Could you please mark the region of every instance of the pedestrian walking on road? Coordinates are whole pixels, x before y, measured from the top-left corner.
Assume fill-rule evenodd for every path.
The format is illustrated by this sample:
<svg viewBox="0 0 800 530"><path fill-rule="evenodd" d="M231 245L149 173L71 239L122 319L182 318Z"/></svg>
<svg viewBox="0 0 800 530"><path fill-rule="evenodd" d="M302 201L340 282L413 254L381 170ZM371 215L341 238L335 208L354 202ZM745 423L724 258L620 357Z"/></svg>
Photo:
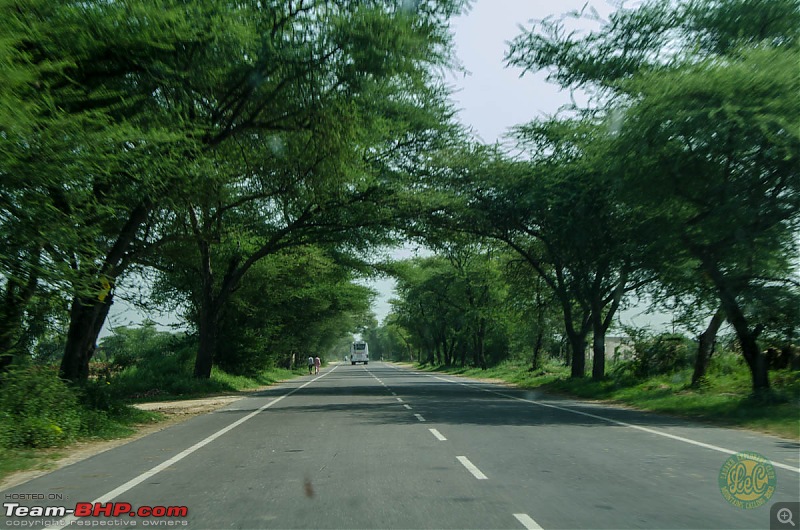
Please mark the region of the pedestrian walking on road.
<svg viewBox="0 0 800 530"><path fill-rule="evenodd" d="M315 357L314 359L315 373L318 374L319 374L321 365L321 360L319 356Z"/></svg>
<svg viewBox="0 0 800 530"><path fill-rule="evenodd" d="M310 356L308 358L308 367L309 373L311 376L312 372L312 371L315 365L315 362L314 357Z"/></svg>

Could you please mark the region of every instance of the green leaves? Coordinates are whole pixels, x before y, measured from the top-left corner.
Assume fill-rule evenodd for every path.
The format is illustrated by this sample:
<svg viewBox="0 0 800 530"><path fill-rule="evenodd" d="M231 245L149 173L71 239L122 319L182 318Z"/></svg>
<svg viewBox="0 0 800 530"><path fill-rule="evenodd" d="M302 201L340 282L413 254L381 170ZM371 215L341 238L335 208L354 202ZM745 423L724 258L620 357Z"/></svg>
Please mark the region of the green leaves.
<svg viewBox="0 0 800 530"><path fill-rule="evenodd" d="M460 0L438 0L419 3L411 10L387 2L316 1L299 3L278 1L206 2L127 0L116 2L29 2L24 12L13 2L1 2L0 79L0 232L2 236L0 272L12 303L2 310L15 330L0 330L3 339L20 336L19 327L32 296L27 291L57 288L91 313L107 284L117 284L134 263L177 273L173 285L190 300L192 271L201 274L216 316L249 269L261 259L287 248L317 243L353 248L388 240L395 221L391 209L416 157L448 130L449 111L444 94L431 72L447 63L444 47L449 38L448 16L460 9ZM84 374L99 324L74 321L67 350L72 379Z"/></svg>
<svg viewBox="0 0 800 530"><path fill-rule="evenodd" d="M216 361L221 368L235 374L254 374L272 366L290 366L293 354L299 358L311 352L325 355L341 336L348 335L368 315L372 292L365 287L354 284L352 272L337 264L322 249L313 247L299 247L268 256L250 268L228 304L219 324L220 342L226 345L218 353Z"/></svg>
<svg viewBox="0 0 800 530"><path fill-rule="evenodd" d="M552 78L565 86L599 90L603 98L588 114L600 115L609 126L606 135L597 126L591 142L553 143L549 134L560 127L543 128L537 125L518 128L518 136L537 145L551 145L530 158L552 175L564 174L564 183L541 192L557 198L592 170L577 170L575 153L595 153L585 158L609 186L610 196L593 191L587 204L594 204L597 197L608 198L606 211L624 214L608 216L608 225L590 214L602 228L624 226L618 238L590 237L601 245L585 244L563 232L553 239L560 244L571 241L589 255L606 256L617 240L622 256L639 256L638 261L625 259L623 270L651 269L675 293L706 297L712 284L740 341L754 377L754 388L768 387L766 372L755 339L761 332L747 307L768 291L760 278L785 278L791 274L791 258L797 256L796 230L800 222L800 143L800 117L797 38L800 30L800 4L795 0L697 0L678 4L655 0L630 10L619 10L600 29L581 35L565 31L568 20L546 21L515 39L508 56L509 63L529 70L550 69ZM581 209L577 200L575 212L581 216L594 209ZM611 261L600 260L594 263L608 268ZM647 242L647 230L659 235ZM533 215L541 225L546 215Z"/></svg>

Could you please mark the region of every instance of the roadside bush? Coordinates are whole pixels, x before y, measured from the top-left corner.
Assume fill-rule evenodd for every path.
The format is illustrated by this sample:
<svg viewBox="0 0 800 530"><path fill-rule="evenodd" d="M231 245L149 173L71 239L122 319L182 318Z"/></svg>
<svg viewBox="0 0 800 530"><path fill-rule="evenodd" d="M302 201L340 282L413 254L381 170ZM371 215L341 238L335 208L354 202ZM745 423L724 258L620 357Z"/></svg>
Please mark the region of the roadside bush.
<svg viewBox="0 0 800 530"><path fill-rule="evenodd" d="M265 369L274 367L275 354L269 350L267 342L263 336L263 331L244 328L235 330L222 328L220 332L220 339L226 345L218 359L215 359L216 365L227 373L237 375L254 376Z"/></svg>
<svg viewBox="0 0 800 530"><path fill-rule="evenodd" d="M707 375L725 376L741 372L746 373L747 371L745 358L740 354L722 351L710 357L707 369Z"/></svg>
<svg viewBox="0 0 800 530"><path fill-rule="evenodd" d="M59 379L55 370L47 367L31 366L10 371L3 375L0 387L0 445L9 448L34 447L50 447L63 445L75 439L81 428L81 407L75 394L66 383Z"/></svg>
<svg viewBox="0 0 800 530"><path fill-rule="evenodd" d="M119 327L114 330L114 335L106 337L102 340L96 356L97 361L104 357L110 364L110 372L117 372L138 364L142 362L169 356L174 349L175 342L181 339L183 335L177 335L168 332L158 331L154 322L146 321L138 328Z"/></svg>
<svg viewBox="0 0 800 530"><path fill-rule="evenodd" d="M82 399L90 410L107 411L113 417L118 411L112 407L121 407L121 403L128 399L153 398L166 395L176 396L228 390L225 386L211 381L195 379L193 375L193 365L197 348L197 338L181 333L172 333L157 331L153 323L147 322L140 328L117 328L115 336L106 338L102 344L103 352L110 361L110 369L105 372L99 371L95 379L83 388Z"/></svg>
<svg viewBox="0 0 800 530"><path fill-rule="evenodd" d="M124 398L157 396L163 394L182 394L190 392L194 384L192 373L192 362L194 358L196 349L196 341L188 337L173 337L167 350L165 344L156 349L142 352L136 363L123 369L110 379L113 394Z"/></svg>
<svg viewBox="0 0 800 530"><path fill-rule="evenodd" d="M215 366L210 379L198 379L193 376L193 367L197 345L196 339L188 336L174 336L169 345L169 350L147 353L140 358L135 365L128 367L112 376L105 385L98 379L98 384L87 397L100 401L93 407L102 409L103 400L108 398L113 405L118 397L122 401L129 399L154 398L161 396L183 396L216 392L236 391L247 377L228 374Z"/></svg>
<svg viewBox="0 0 800 530"><path fill-rule="evenodd" d="M654 336L640 336L635 338L633 344L634 350L632 364L634 375L638 378L642 378L662 374L668 374L691 367L697 352L697 346L695 342L681 335L667 333Z"/></svg>
<svg viewBox="0 0 800 530"><path fill-rule="evenodd" d="M637 373L638 365L635 360L617 360L612 363L608 371L608 374L617 387L631 386L642 380L636 375Z"/></svg>
<svg viewBox="0 0 800 530"><path fill-rule="evenodd" d="M110 378L100 378L96 380L89 380L82 384L78 393L78 397L79 401L87 411L93 411L104 412L114 414L124 406L121 401L121 397L118 392L116 386L112 386Z"/></svg>

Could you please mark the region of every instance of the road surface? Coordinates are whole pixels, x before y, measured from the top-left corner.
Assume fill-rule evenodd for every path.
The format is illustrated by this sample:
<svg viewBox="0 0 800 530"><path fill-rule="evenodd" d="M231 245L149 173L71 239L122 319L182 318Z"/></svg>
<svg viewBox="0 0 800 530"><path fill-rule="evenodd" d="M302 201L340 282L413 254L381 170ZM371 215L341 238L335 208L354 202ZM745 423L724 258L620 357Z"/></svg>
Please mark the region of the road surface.
<svg viewBox="0 0 800 530"><path fill-rule="evenodd" d="M420 372L374 361L368 365L333 364L317 375L300 378L106 452L5 491L2 528L124 527L219 528L482 528L720 528L770 528L770 507L776 502L800 500L799 444L755 433L710 427L660 416L550 396L454 377ZM733 452L754 451L770 459L776 472L776 491L766 505L753 509L736 508L723 498L718 482L719 471ZM97 509L99 517L59 517L59 508L74 509L80 505L79 513ZM139 517L156 512L169 511L164 517ZM106 516L114 508L122 514Z"/></svg>

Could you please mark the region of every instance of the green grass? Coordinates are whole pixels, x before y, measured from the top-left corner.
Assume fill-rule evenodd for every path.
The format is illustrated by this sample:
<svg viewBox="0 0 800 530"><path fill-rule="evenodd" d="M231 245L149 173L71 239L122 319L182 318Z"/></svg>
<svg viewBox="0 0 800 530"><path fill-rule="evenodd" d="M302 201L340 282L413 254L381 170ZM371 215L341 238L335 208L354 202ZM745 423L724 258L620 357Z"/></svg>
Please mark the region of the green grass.
<svg viewBox="0 0 800 530"><path fill-rule="evenodd" d="M498 379L522 388L533 388L565 378L569 377L569 368L553 363L547 363L541 369L534 372L529 371L529 366L514 362L505 362L485 370L475 367L452 367L424 365L416 368L424 371L439 372L475 378Z"/></svg>
<svg viewBox="0 0 800 530"><path fill-rule="evenodd" d="M130 402L140 402L191 399L216 395L248 391L271 385L277 382L302 375L302 371L277 368L264 371L255 376L232 375L214 367L210 378L206 380L194 378L189 370L179 370L163 372L139 368L134 366L127 369L110 381L118 398Z"/></svg>
<svg viewBox="0 0 800 530"><path fill-rule="evenodd" d="M12 449L0 448L0 480L14 472L35 469L49 469L52 465L53 461L61 457L62 453L58 452L37 450L33 449Z"/></svg>
<svg viewBox="0 0 800 530"><path fill-rule="evenodd" d="M118 406L112 415L104 411L87 410L86 414L90 417L86 421L86 426L80 440L86 441L91 440L108 440L128 437L136 432L136 427L161 421L165 418L163 414L150 411L146 411L130 406Z"/></svg>
<svg viewBox="0 0 800 530"><path fill-rule="evenodd" d="M89 441L125 438L135 433L138 427L163 420L165 416L155 412L145 411L132 407L129 403L188 399L243 392L265 387L304 374L302 370L269 369L254 377L236 376L214 369L209 380L194 379L188 369L180 370L166 370L164 374L152 369L132 367L108 380L91 382L79 392L81 406L78 413L81 419L80 432L75 441ZM69 446L52 448L4 447L0 444L0 480L17 471L36 469L47 469L52 466L54 461L69 450Z"/></svg>
<svg viewBox="0 0 800 530"><path fill-rule="evenodd" d="M143 411L130 406L118 405L111 411L103 411L88 409L82 411L83 420L80 434L75 441L82 442L100 440L109 440L128 437L136 432L136 427L142 425L156 423L164 419L163 415L157 412ZM52 461L61 457L66 447L46 448L9 448L0 446L0 481L11 472L30 469L46 469Z"/></svg>
<svg viewBox="0 0 800 530"><path fill-rule="evenodd" d="M637 380L625 372L613 374L598 382L590 379L569 379L569 368L547 363L541 370L530 372L527 366L512 362L506 362L490 369L425 366L419 369L477 378L498 379L522 388L539 389L547 392L594 400L603 400L627 405L639 409L686 418L717 425L749 429L771 434L794 440L800 440L800 373L786 370L770 372L772 390L767 397L752 397L749 372L735 360L722 358L710 366L706 383L697 389L690 388L691 370Z"/></svg>
<svg viewBox="0 0 800 530"><path fill-rule="evenodd" d="M136 432L136 426L154 423L162 420L164 416L156 412L144 411L128 406L117 406L113 412L93 410L84 410L82 433L75 441L80 442L117 439L130 436ZM29 470L46 470L51 468L56 460L64 455L69 446L53 448L14 448L0 447L0 482L13 472Z"/></svg>

